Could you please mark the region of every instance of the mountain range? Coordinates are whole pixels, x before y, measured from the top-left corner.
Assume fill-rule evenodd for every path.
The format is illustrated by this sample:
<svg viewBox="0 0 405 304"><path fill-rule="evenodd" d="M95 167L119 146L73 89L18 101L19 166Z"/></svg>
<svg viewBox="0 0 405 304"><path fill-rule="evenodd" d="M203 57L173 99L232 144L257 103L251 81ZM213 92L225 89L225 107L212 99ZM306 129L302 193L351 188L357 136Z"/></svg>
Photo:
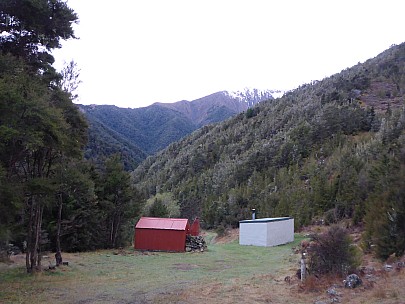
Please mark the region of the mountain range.
<svg viewBox="0 0 405 304"><path fill-rule="evenodd" d="M274 99L272 94L280 94L280 91L249 89L232 92L222 91L191 101L184 100L173 103L155 103L149 106L141 108L121 108L110 105L78 105L80 110L86 117L89 123L89 141L85 153L85 157L98 162L105 157L115 153L120 153L126 169L130 170L135 168L144 159L194 131L203 126L223 121L254 106L261 101Z"/></svg>
<svg viewBox="0 0 405 304"><path fill-rule="evenodd" d="M377 232L386 231L388 235L403 223L405 216L405 43L392 47L375 57L324 79L305 84L284 94L281 98L261 102L250 109L220 123L203 127L144 160L132 173L134 185L145 198L152 201L170 195L181 210L181 217L194 218L198 215L204 228L238 227L239 221L250 217L250 210L255 207L258 217L272 217L289 216L294 217L296 227L302 227L317 219L321 219L330 224L345 220L349 223L366 225L369 235L378 237ZM380 248L388 248L383 243Z"/></svg>

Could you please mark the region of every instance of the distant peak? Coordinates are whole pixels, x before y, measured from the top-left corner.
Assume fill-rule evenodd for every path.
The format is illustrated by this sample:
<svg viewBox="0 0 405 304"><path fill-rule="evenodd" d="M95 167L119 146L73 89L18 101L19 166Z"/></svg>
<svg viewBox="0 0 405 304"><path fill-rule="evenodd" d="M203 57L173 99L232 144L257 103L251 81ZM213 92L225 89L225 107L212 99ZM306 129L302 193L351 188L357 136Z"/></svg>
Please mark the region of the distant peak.
<svg viewBox="0 0 405 304"><path fill-rule="evenodd" d="M249 107L253 106L258 103L262 101L276 98L281 97L284 93L284 91L278 90L271 90L267 89L265 90L254 88L249 88L245 88L241 90L227 91L222 92L226 95L241 102L243 102L247 103Z"/></svg>

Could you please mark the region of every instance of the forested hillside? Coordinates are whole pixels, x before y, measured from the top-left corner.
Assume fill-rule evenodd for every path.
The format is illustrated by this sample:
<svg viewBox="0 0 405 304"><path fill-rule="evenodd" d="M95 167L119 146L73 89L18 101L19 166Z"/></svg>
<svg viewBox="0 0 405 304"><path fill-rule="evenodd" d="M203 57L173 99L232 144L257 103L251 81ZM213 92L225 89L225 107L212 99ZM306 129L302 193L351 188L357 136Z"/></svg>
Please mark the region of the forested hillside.
<svg viewBox="0 0 405 304"><path fill-rule="evenodd" d="M71 64L59 73L52 66L54 59L51 53L53 49L61 47L60 40L75 38L72 25L79 20L74 11L68 7L65 1L53 0L37 0L17 1L1 0L0 5L0 261L7 260L9 253L23 250L26 254L26 270L30 273L41 269L42 250L54 250L58 266L62 261L61 251L74 251L123 246L131 239L134 218L139 214L141 200L130 184L130 174L124 170L120 156L114 154L96 167L83 159L83 152L87 142L88 123L73 102L74 93L71 89L77 86L76 72L72 69L75 65ZM105 134L112 146L115 134Z"/></svg>
<svg viewBox="0 0 405 304"><path fill-rule="evenodd" d="M127 170L133 170L146 156L151 155L205 125L222 121L239 113L264 100L272 99L271 91L247 90L241 92L229 93L225 91L212 94L193 101L181 101L174 103L156 103L150 106L142 108L123 108L107 105L79 105L80 109L85 115L89 123L89 141L86 148L85 157L97 163L101 163L106 158L115 153L121 153Z"/></svg>
<svg viewBox="0 0 405 304"><path fill-rule="evenodd" d="M88 141L84 153L85 158L96 164L101 164L107 158L115 154L119 154L123 162L125 170L129 171L132 170L147 157L147 154L145 153L139 148L120 134L107 127L96 119L89 117L87 119L89 124Z"/></svg>
<svg viewBox="0 0 405 304"><path fill-rule="evenodd" d="M368 244L375 244L379 255L384 257L396 251L403 251L405 238L405 110L404 106L405 82L405 44L392 47L376 57L323 80L304 85L274 101L263 103L220 124L206 126L143 162L133 173L134 184L145 196L150 197L170 192L180 207L182 216L189 217L200 216L206 228L237 226L239 220L249 218L251 208L257 208L259 217L276 216L293 216L297 227L311 223L315 218L321 218L328 224L343 219L351 219L354 224L366 224Z"/></svg>
<svg viewBox="0 0 405 304"><path fill-rule="evenodd" d="M80 105L80 108L85 115L90 124L89 133L89 141L85 153L86 158L99 163L104 159L115 153L119 153L123 155L127 169L133 169L148 156L167 146L171 143L194 131L197 128L183 115L173 110L155 106L137 109L121 108L114 106L103 105L97 106L86 106Z"/></svg>

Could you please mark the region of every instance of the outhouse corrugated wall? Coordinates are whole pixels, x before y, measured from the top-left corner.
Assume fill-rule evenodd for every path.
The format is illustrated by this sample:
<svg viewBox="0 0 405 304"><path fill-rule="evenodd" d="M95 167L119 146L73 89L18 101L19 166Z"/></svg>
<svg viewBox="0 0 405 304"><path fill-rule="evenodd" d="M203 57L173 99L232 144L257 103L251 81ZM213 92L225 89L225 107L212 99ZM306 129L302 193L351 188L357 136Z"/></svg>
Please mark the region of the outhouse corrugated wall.
<svg viewBox="0 0 405 304"><path fill-rule="evenodd" d="M266 218L250 220L244 220L239 222L239 245L269 246L275 246L288 243L294 241L294 219L290 217L281 217L279 218Z"/></svg>

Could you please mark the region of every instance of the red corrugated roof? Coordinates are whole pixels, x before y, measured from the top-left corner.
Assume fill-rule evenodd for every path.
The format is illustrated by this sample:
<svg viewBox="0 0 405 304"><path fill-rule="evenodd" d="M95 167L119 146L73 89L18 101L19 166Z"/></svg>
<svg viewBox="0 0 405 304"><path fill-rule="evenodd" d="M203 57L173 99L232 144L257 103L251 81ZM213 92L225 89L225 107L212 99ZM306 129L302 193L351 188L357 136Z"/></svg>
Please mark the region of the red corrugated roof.
<svg viewBox="0 0 405 304"><path fill-rule="evenodd" d="M179 230L186 230L188 223L188 219L170 218L161 218L145 217L141 217L136 226L136 228L151 229L158 229Z"/></svg>

